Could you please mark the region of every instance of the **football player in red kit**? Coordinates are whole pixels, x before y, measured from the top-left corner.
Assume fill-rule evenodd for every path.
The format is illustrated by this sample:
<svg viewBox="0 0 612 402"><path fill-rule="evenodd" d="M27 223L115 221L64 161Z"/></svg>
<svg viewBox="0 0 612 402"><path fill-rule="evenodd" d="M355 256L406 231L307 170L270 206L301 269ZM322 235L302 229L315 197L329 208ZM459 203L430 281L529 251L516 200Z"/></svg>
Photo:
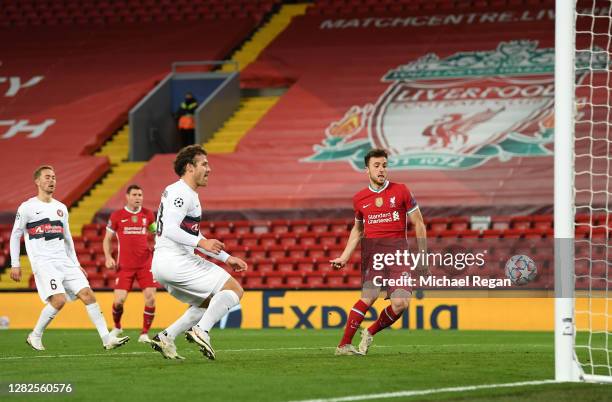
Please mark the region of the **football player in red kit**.
<svg viewBox="0 0 612 402"><path fill-rule="evenodd" d="M392 245L394 239L406 239L408 217L415 230L419 252L427 252L426 229L421 212L411 192L406 185L387 181L387 152L381 149L373 149L366 154L364 160L370 185L353 196L353 208L355 212L355 222L344 250L341 256L330 261L334 269L343 268L362 239L371 243L378 241L373 239L389 239ZM365 355L376 333L391 325L400 318L404 310L408 308L412 289L408 285L388 286L384 287L391 303L378 315L378 319L369 327L361 330L361 339L358 350L352 344L352 340L369 308L378 299L379 288L372 286L371 277L366 274L364 280L364 290L361 299L351 308L343 336L336 350L336 355ZM421 272L428 272L428 267L424 264L417 267ZM397 240L394 244L401 244L403 240ZM365 289L375 289L375 291L366 291Z"/></svg>
<svg viewBox="0 0 612 402"><path fill-rule="evenodd" d="M135 279L143 290L145 301L142 330L138 341L142 343L151 343L148 335L155 313L155 300L156 286L151 271L152 251L148 245L148 234L156 231L154 214L146 208L142 208L143 198L143 191L138 185L132 184L127 188L126 195L127 202L125 207L112 213L108 222L106 235L103 242L106 269L117 270L114 289L114 300L112 309L114 328L111 333L117 335L122 333L121 320L125 301ZM116 234L118 241L118 251L117 260L113 258L111 241Z"/></svg>

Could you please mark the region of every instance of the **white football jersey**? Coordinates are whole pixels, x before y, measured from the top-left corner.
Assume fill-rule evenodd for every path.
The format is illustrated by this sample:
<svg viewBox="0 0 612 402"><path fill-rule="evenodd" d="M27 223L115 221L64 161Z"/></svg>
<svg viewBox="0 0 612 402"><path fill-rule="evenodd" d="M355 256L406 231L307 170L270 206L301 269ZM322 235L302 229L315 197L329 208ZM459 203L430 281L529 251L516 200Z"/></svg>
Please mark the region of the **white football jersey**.
<svg viewBox="0 0 612 402"><path fill-rule="evenodd" d="M44 202L37 198L33 197L22 203L18 209L10 241L11 258L13 267L19 267L20 239L25 235L26 250L32 264L44 266L44 261L50 260L59 261L65 261L73 265L79 265L75 252L69 228L67 207L62 203L54 199L49 202Z"/></svg>
<svg viewBox="0 0 612 402"><path fill-rule="evenodd" d="M155 252L164 251L176 252L182 254L188 253L193 254L198 242L202 237L199 230L202 210L198 194L182 180L178 181L166 187L162 195L161 200L157 214L157 234L155 244Z"/></svg>

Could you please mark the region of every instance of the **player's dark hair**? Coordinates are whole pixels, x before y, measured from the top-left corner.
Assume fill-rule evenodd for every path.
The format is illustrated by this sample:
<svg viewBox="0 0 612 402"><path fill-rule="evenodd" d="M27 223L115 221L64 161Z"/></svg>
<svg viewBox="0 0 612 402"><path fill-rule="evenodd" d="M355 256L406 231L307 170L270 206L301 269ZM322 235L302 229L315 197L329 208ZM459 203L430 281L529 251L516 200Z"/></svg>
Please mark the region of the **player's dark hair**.
<svg viewBox="0 0 612 402"><path fill-rule="evenodd" d="M131 194L129 193L133 190L141 190L142 192L142 188L138 185L136 184L132 184L127 187L126 194Z"/></svg>
<svg viewBox="0 0 612 402"><path fill-rule="evenodd" d="M55 172L55 170L52 166L48 165L41 165L34 171L33 176L34 181L38 179L40 176L42 171L45 170L51 170Z"/></svg>
<svg viewBox="0 0 612 402"><path fill-rule="evenodd" d="M194 145L190 145L183 148L179 151L175 159L174 164L174 170L176 174L180 177L184 175L188 164L195 164L194 160L197 155L202 155L206 156L208 154L201 145L196 144Z"/></svg>
<svg viewBox="0 0 612 402"><path fill-rule="evenodd" d="M383 157L388 159L388 155L386 151L382 149L372 149L366 154L364 158L365 166L367 167L369 163L369 160L374 157Z"/></svg>

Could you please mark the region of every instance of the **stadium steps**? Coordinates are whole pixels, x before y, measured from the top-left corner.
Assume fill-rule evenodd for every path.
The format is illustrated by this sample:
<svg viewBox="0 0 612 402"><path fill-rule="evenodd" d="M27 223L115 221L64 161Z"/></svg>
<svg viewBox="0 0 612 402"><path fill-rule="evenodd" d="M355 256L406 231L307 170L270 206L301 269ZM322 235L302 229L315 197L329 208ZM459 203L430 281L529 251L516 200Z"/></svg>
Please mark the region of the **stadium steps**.
<svg viewBox="0 0 612 402"><path fill-rule="evenodd" d="M84 225L91 222L98 210L103 207L105 203L139 171L143 168L146 162L123 162L113 166L108 174L100 183L93 187L90 193L82 199L76 207L71 210L70 215L70 220L71 232L74 234L80 234Z"/></svg>
<svg viewBox="0 0 612 402"><path fill-rule="evenodd" d="M280 8L279 12L271 17L268 23L264 24L238 51L236 51L232 57L233 60L239 63L239 69L242 70L255 60L259 55L281 32L285 30L295 16L304 15L309 4L298 4L284 5ZM224 65L221 71L232 72L232 65Z"/></svg>
<svg viewBox="0 0 612 402"><path fill-rule="evenodd" d="M129 151L129 125L126 124L107 142L103 146L96 154L96 156L106 156L109 158L112 165L116 165L127 159Z"/></svg>
<svg viewBox="0 0 612 402"><path fill-rule="evenodd" d="M222 126L204 146L208 153L230 153L234 151L239 141L268 111L278 101L279 97L255 97L251 98L244 98L235 114Z"/></svg>
<svg viewBox="0 0 612 402"><path fill-rule="evenodd" d="M104 156L108 157L111 163L111 169L101 182L94 186L91 190L70 212L70 220L71 232L75 235L80 234L84 225L91 222L93 218L102 206L138 172L147 162L126 162L129 151L129 127L126 123L96 154L98 156Z"/></svg>
<svg viewBox="0 0 612 402"><path fill-rule="evenodd" d="M22 274L22 278L20 282L14 282L10 277L10 268L6 269L4 273L0 274L0 290L5 289L25 289L29 288L29 282L32 272L30 262L27 256L20 256L20 261Z"/></svg>

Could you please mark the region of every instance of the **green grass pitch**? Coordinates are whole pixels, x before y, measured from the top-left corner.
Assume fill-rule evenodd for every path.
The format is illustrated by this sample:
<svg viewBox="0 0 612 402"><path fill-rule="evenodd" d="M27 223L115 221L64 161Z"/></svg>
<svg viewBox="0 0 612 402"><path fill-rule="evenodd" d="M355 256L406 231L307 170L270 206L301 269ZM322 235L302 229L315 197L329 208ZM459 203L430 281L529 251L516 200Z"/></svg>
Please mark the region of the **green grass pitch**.
<svg viewBox="0 0 612 402"><path fill-rule="evenodd" d="M333 350L340 336L339 330L217 330L212 333L213 344L217 352L217 361L204 360L195 346L181 339L176 342L180 353L187 358L183 361L168 361L145 345L136 342L137 331L127 331L133 340L124 347L108 352L104 352L94 330L48 330L43 340L47 351L35 352L24 342L28 331L10 330L0 332L0 399L8 401L29 400L128 401L196 400L217 401L240 401L244 400L283 401L345 397L358 395L552 379L554 374L552 333L475 331L384 331L377 335L368 356L333 356ZM363 400L476 401L603 401L612 399L612 385L565 383L440 393L396 398L368 398ZM9 383L70 383L74 389L71 395L11 394L7 392Z"/></svg>

